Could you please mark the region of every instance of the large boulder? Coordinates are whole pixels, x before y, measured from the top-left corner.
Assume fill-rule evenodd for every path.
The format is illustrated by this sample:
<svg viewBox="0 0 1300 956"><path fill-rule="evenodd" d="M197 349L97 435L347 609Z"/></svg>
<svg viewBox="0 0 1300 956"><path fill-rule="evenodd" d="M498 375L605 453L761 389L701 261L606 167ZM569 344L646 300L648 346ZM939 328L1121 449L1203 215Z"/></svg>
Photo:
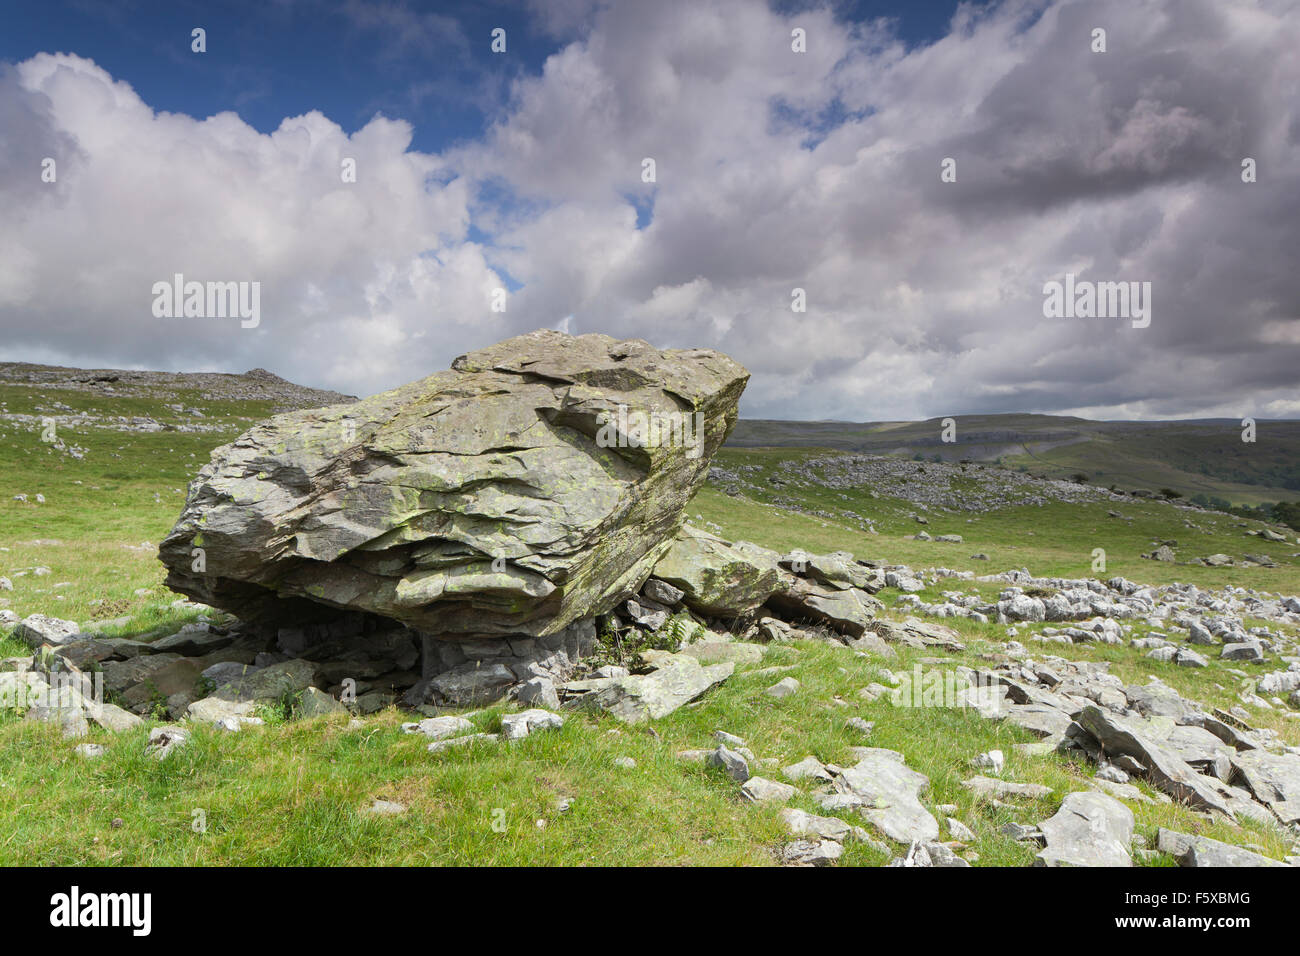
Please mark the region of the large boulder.
<svg viewBox="0 0 1300 956"><path fill-rule="evenodd" d="M748 372L726 356L707 349L659 350L642 341L539 330L460 357L449 370L358 402L278 415L217 450L190 486L184 512L160 548L170 588L246 618L294 625L337 609L352 609L394 619L430 635L453 639L558 633L572 622L606 612L640 587L679 529L684 507L707 477L711 457L732 429Z"/></svg>

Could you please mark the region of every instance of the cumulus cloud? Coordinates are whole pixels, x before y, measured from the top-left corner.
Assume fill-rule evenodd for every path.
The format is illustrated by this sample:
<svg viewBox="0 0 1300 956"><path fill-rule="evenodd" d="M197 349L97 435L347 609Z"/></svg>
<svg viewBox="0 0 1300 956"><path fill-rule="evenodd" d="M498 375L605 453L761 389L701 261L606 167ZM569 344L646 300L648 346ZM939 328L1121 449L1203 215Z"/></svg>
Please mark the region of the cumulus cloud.
<svg viewBox="0 0 1300 956"><path fill-rule="evenodd" d="M1107 416L1299 416L1300 282L1292 263L1300 231L1300 13L1281 0L1102 0L961 8L943 40L907 50L882 23L845 23L827 8L782 14L745 0L660 4L574 3L537 11L561 45L538 74L515 80L507 108L480 139L436 156L412 152L406 123L378 117L350 137L319 112L289 119L266 136L227 113L205 120L154 112L128 86L82 58L42 54L0 75L2 201L17 214L0 234L0 314L10 349L36 360L237 370L259 364L301 380L363 393L432 372L466 349L542 325L647 339L661 346L711 345L729 352L755 372L743 409L748 416L872 420L1022 410ZM155 320L149 311L151 283L179 271L191 278L262 280L264 322L254 331L216 320ZM1117 319L1044 319L1042 285L1069 272L1094 281L1151 281L1154 319L1144 330ZM39 183L37 154L60 157L57 184ZM357 158L358 183L340 183L339 160ZM507 312L489 309L495 287L511 288ZM957 182L940 182L940 160L956 159ZM1242 183L1240 161L1257 161L1259 182ZM1091 52L1091 31L1106 28L1107 52ZM807 31L807 53L790 50L793 28ZM807 313L791 311L792 289L805 290ZM641 181L644 158L655 159L656 182Z"/></svg>

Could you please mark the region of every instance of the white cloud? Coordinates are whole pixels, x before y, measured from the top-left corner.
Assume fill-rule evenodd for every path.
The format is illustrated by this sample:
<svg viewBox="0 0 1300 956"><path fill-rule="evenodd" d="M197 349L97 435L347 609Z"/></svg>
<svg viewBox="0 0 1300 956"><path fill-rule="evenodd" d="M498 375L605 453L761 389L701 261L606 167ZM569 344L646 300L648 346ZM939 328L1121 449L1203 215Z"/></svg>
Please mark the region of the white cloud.
<svg viewBox="0 0 1300 956"><path fill-rule="evenodd" d="M436 157L411 151L407 124L378 118L350 137L319 112L289 119L267 136L227 113L204 121L151 111L126 85L78 57L37 56L0 81L0 113L22 147L0 142L6 177L0 198L17 209L16 227L0 232L0 315L14 351L110 364L270 368L293 379L361 392L440 370L460 351L543 325L639 337L667 346L711 345L729 352L754 371L744 411L762 417L891 419L1016 410L1155 416L1300 412L1296 387L1300 282L1292 262L1300 231L1299 15L1290 3L1237 0L1009 2L986 12L963 8L947 38L908 52L880 24L845 25L824 9L783 16L751 2L572 4L538 15L555 36L572 37L538 75L515 82L510 109L482 139ZM180 270L190 277L262 280L264 323L252 333L212 320L154 320L149 312L149 285ZM1153 282L1156 315L1145 331L1114 320L1044 320L1041 285L1066 273ZM487 297L508 275L519 284L504 315L490 312ZM58 185L39 184L38 155L60 156ZM359 183L339 183L339 158L358 158ZM1090 30L1104 23L1110 52L1090 53ZM1259 161L1259 183L1240 182L1241 157ZM808 31L808 54L790 52L792 27ZM939 161L957 159L958 182L940 183ZM808 313L790 312L793 287L807 290ZM656 159L657 183L641 183L641 160ZM492 236L488 246L467 240L470 221ZM640 229L635 203L654 210Z"/></svg>

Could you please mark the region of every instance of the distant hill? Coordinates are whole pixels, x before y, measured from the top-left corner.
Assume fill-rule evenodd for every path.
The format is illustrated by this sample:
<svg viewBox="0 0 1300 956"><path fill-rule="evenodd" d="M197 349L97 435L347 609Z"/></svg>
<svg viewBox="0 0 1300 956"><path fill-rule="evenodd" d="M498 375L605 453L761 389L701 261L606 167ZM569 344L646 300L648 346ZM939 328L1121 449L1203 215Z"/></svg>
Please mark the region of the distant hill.
<svg viewBox="0 0 1300 956"><path fill-rule="evenodd" d="M270 410L277 412L355 401L355 396L297 385L260 368L241 374L202 372L168 372L104 369L81 369L25 363L0 363L0 384L9 385L66 389L108 397L154 399L170 398L174 401L231 402L255 401L269 403Z"/></svg>
<svg viewBox="0 0 1300 956"><path fill-rule="evenodd" d="M1255 443L1243 443L1241 422L1232 418L1173 421L1093 421L1074 417L1022 414L956 416L956 443L942 442L943 420L859 423L740 420L727 444L732 447L816 447L870 454L929 459L991 461L1054 478L1085 474L1090 483L1127 490L1172 488L1188 497L1204 495L1243 504L1300 499L1300 420L1258 420Z"/></svg>

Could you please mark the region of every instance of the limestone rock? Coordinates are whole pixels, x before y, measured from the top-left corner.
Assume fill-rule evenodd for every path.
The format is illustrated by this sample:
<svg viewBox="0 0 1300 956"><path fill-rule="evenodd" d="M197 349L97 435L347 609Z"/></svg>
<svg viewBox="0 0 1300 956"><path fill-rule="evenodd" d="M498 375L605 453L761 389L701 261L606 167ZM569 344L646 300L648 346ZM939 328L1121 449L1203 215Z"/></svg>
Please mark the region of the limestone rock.
<svg viewBox="0 0 1300 956"><path fill-rule="evenodd" d="M161 761L189 743L190 737L190 731L174 726L160 726L154 728L150 731L148 743L145 753Z"/></svg>
<svg viewBox="0 0 1300 956"><path fill-rule="evenodd" d="M735 665L729 662L703 666L694 658L684 655L672 655L663 664L649 674L597 679L591 690L565 705L603 710L628 723L638 723L663 717L730 677Z"/></svg>
<svg viewBox="0 0 1300 956"><path fill-rule="evenodd" d="M744 800L751 803L784 803L792 799L797 792L794 787L761 777L754 776L749 778L741 787L741 795Z"/></svg>
<svg viewBox="0 0 1300 956"><path fill-rule="evenodd" d="M75 622L58 619L42 614L33 614L21 620L11 636L26 643L34 649L44 644L58 646L75 642L81 638L79 626Z"/></svg>
<svg viewBox="0 0 1300 956"><path fill-rule="evenodd" d="M1098 792L1076 791L1066 795L1057 814L1039 824L1047 846L1037 854L1036 865L1053 866L1117 866L1124 867L1133 865L1128 849L1133 836L1135 820L1131 810L1114 798Z"/></svg>
<svg viewBox="0 0 1300 956"><path fill-rule="evenodd" d="M541 330L459 357L450 370L355 403L280 414L219 449L190 486L184 511L159 550L172 589L245 618L297 623L339 607L377 614L437 636L552 635L581 618L604 613L639 587L673 541L685 505L706 479L710 458L733 427L748 372L724 355L705 349L659 351L642 341ZM192 572L192 549L204 549L206 570Z"/></svg>
<svg viewBox="0 0 1300 956"><path fill-rule="evenodd" d="M902 843L936 840L940 834L938 822L921 803L919 797L929 786L929 779L923 774L909 768L900 760L880 752L869 752L852 767L847 768L835 779L835 794L822 796L818 801L829 807L857 807L862 816L889 839Z"/></svg>
<svg viewBox="0 0 1300 956"><path fill-rule="evenodd" d="M298 700L297 709L298 715L303 718L309 718L337 713L346 713L348 709L331 695L314 687L308 687L301 694Z"/></svg>
<svg viewBox="0 0 1300 956"><path fill-rule="evenodd" d="M731 750L726 745L720 745L711 753L706 761L708 765L721 768L734 780L740 783L747 781L751 776L748 763L743 755Z"/></svg>
<svg viewBox="0 0 1300 956"><path fill-rule="evenodd" d="M219 698L234 701L275 702L300 693L312 685L316 669L311 662L300 660L291 660L269 666L218 687L212 695Z"/></svg>
<svg viewBox="0 0 1300 956"><path fill-rule="evenodd" d="M514 714L503 715L501 719L501 734L504 739L510 741L523 739L535 731L547 729L560 729L564 723L564 719L561 715L539 708L533 708Z"/></svg>
<svg viewBox="0 0 1300 956"><path fill-rule="evenodd" d="M468 733L473 731L474 725L468 720L462 717L451 715L439 717L429 718L416 723L402 724L403 732L412 733L420 733L436 741Z"/></svg>
<svg viewBox="0 0 1300 956"><path fill-rule="evenodd" d="M1245 849L1220 842L1206 837L1184 834L1161 827L1157 834L1157 850L1174 856L1183 867L1265 867L1284 866L1280 862Z"/></svg>
<svg viewBox="0 0 1300 956"><path fill-rule="evenodd" d="M741 542L735 545L688 525L684 526L654 568L654 576L680 590L687 606L703 614L731 618L756 609L766 601L776 589L778 581L777 566L779 554L750 546L747 550Z"/></svg>
<svg viewBox="0 0 1300 956"><path fill-rule="evenodd" d="M827 866L835 862L843 853L843 848L840 843L830 840L813 841L805 840L797 840L784 845L781 850L781 861L786 866Z"/></svg>
<svg viewBox="0 0 1300 956"><path fill-rule="evenodd" d="M1231 817L1232 813L1224 799L1172 749L1155 739L1146 722L1136 718L1119 716L1088 704L1079 715L1078 722L1101 746L1106 756L1130 756L1145 769L1151 783L1173 797L1198 808L1217 811Z"/></svg>

